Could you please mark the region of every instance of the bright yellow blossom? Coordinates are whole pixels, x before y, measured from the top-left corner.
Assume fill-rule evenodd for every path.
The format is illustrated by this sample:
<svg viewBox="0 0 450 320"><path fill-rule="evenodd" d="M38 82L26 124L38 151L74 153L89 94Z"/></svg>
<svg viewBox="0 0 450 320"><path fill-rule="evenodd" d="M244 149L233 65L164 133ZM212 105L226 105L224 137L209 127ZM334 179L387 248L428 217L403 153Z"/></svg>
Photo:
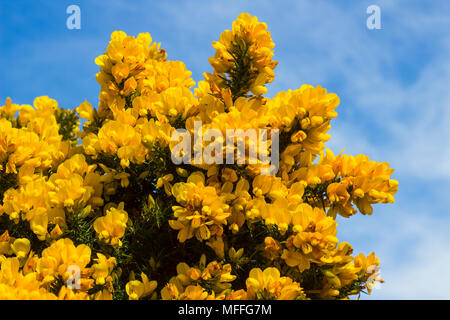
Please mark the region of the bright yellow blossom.
<svg viewBox="0 0 450 320"><path fill-rule="evenodd" d="M128 215L124 208L124 203L120 203L117 208L111 207L107 212L105 216L97 218L94 223L94 229L98 234L98 238L114 246L121 246L122 244L120 238L124 237L126 225L127 227Z"/></svg>
<svg viewBox="0 0 450 320"><path fill-rule="evenodd" d="M157 281L149 281L148 277L143 273L141 273L141 275L142 281L137 280L133 280L127 283L126 286L126 291L128 295L130 300L137 300L144 297L151 296L155 289L157 285Z"/></svg>
<svg viewBox="0 0 450 320"><path fill-rule="evenodd" d="M221 236L223 229L222 225L227 225L227 219L230 215L230 208L224 201L223 197L218 195L215 188L210 186L205 186L205 178L202 172L195 172L188 177L186 183L178 183L173 186L172 192L177 201L182 206L174 206L173 209L176 220L169 220L170 225L174 230L179 230L178 237L181 243L195 236L199 241L208 240L213 236Z"/></svg>
<svg viewBox="0 0 450 320"><path fill-rule="evenodd" d="M24 238L19 238L21 239L16 239L12 245L11 246L12 250L16 256L17 258L21 259L26 258L30 250L30 242L28 239Z"/></svg>
<svg viewBox="0 0 450 320"><path fill-rule="evenodd" d="M252 269L246 282L249 299L259 299L264 300L268 299L285 300L304 299L304 294L300 284L287 277L281 277L278 269L270 267L263 270L256 268Z"/></svg>

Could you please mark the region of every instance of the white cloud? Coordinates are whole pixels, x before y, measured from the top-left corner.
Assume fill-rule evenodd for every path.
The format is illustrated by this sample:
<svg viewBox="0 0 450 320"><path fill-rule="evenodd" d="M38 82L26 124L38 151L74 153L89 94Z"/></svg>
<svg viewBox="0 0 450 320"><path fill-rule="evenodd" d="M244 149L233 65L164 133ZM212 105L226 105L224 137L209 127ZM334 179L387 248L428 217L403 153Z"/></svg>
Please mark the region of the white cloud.
<svg viewBox="0 0 450 320"><path fill-rule="evenodd" d="M450 252L448 248L448 230L450 226L450 217L431 217L427 211L402 212L394 205L386 210L376 210L373 216L356 216L344 221L340 220L339 231L341 240L349 241L354 246L356 255L361 251L366 255L373 250L381 261L380 276L386 281L379 288L373 291L371 296L362 295L361 299L449 299L450 274L448 270L450 266ZM365 250L365 248L370 247L370 251Z"/></svg>

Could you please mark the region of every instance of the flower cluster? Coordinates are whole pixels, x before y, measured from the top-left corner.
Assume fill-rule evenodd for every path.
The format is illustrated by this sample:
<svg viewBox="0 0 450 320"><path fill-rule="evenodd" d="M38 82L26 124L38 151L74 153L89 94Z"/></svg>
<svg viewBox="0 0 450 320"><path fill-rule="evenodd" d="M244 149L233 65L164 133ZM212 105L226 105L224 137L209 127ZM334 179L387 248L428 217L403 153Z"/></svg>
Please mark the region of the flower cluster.
<svg viewBox="0 0 450 320"><path fill-rule="evenodd" d="M196 85L183 62L168 60L166 52L146 33L130 36L121 31L113 32L105 53L94 60L100 68L96 78L101 87L97 109L86 100L72 111L58 107L57 102L47 97L36 98L33 105L16 105L8 98L0 110L0 299L164 299L168 300L347 299L372 290L376 282L383 282L378 276L379 260L374 254L354 254L350 244L337 238L338 219L350 217L358 212L371 215L376 203L393 203L399 183L391 178L393 171L387 163L371 160L366 156L335 155L325 148L332 119L337 116L338 96L319 86L303 85L298 89L278 93L272 98L265 97L266 85L275 79L274 44L266 24L245 12L213 44L216 53L209 60L213 69ZM222 138L209 139L206 134L212 130L224 136L230 131L266 132L264 136L242 135L230 148ZM197 160L199 149L213 151L218 161L212 162L200 156L199 161L174 162L174 154ZM251 151L263 157L279 156L278 170L265 171L273 165L250 156ZM174 135L178 129L194 138L181 151Z"/></svg>
<svg viewBox="0 0 450 320"><path fill-rule="evenodd" d="M16 239L12 245L22 241L21 251L14 250L13 256L9 257L2 256L0 274L0 299L42 299L81 300L90 299L89 291L93 289L96 283L102 284L104 288L93 295L94 299L111 299L113 290L112 281L112 271L116 263L115 258L106 259L103 254L97 253L97 258L91 261L91 248L84 244L75 246L71 239L65 238L56 241L42 251L40 255L30 250L30 242L23 239ZM2 237L5 241L9 234L3 234Z"/></svg>
<svg viewBox="0 0 450 320"><path fill-rule="evenodd" d="M257 17L252 17L248 12L240 15L233 23L231 31L227 30L222 33L218 41L213 42L213 46L216 51L215 56L208 59L214 70L214 74L206 74L206 80L210 83L214 93L221 95L231 95L233 97L245 96L249 91L256 95L261 95L266 93L267 89L264 85L273 81L275 76L273 69L277 66L277 62L272 60L274 44L268 31L266 24L258 21Z"/></svg>
<svg viewBox="0 0 450 320"><path fill-rule="evenodd" d="M195 172L187 178L187 183L182 182L176 183L172 188L173 195L176 199L177 203L182 206L172 206L175 220L169 220L170 226L176 230L180 230L178 234L178 240L182 243L194 236L200 241L204 240L208 240L213 237L216 238L221 237L223 233L223 229L222 225L227 224L227 219L230 215L230 206L226 204L223 196L218 196L215 188L211 186L205 186L205 178L202 172Z"/></svg>

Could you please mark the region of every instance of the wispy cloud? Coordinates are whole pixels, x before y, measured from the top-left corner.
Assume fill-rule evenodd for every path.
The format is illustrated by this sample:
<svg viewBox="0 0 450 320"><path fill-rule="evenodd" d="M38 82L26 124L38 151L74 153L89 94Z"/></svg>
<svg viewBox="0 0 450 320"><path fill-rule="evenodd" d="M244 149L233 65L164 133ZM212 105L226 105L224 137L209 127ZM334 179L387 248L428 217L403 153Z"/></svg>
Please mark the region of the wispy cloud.
<svg viewBox="0 0 450 320"><path fill-rule="evenodd" d="M381 259L380 275L386 282L378 289L373 291L371 296L362 296L363 299L448 299L448 288L450 284L450 275L447 271L450 261L450 253L448 249L448 227L450 223L449 217L430 217L413 211L409 212L401 211L395 205L388 209L379 210L371 217L352 217L353 221L340 221L339 230L341 239L348 241L354 245L355 251L367 254L374 250Z"/></svg>

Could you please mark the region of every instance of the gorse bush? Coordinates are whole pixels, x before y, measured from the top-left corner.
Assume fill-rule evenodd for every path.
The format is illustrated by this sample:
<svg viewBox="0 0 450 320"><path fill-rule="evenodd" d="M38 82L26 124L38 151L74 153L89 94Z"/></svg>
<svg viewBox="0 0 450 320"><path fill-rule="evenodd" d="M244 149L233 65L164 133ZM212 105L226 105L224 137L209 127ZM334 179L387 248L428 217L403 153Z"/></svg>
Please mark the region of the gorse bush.
<svg viewBox="0 0 450 320"><path fill-rule="evenodd" d="M209 61L214 70L196 85L182 61L167 61L166 52L146 32L133 38L120 31L113 32L105 53L94 60L101 68L96 78L101 87L97 110L87 100L73 111L60 108L55 100L45 97L35 98L33 106L13 104L9 97L0 112L0 299L343 299L370 292L378 278L376 271L380 260L372 253L354 255L350 243L338 241L336 216L350 217L356 213L371 214L373 203L393 203L399 182L389 178L393 171L388 164L372 161L366 156L335 155L329 150L324 151L331 120L337 116L338 96L319 86L302 85L299 89L279 93L272 99L262 96L267 92L266 85L274 80L273 42L265 24L248 14L241 14L213 45L216 51ZM230 130L245 132L230 147L223 138ZM252 150L263 156L257 159L250 156ZM251 130L265 133L256 139ZM240 156L246 161L227 161ZM269 156L276 162L262 161Z"/></svg>

